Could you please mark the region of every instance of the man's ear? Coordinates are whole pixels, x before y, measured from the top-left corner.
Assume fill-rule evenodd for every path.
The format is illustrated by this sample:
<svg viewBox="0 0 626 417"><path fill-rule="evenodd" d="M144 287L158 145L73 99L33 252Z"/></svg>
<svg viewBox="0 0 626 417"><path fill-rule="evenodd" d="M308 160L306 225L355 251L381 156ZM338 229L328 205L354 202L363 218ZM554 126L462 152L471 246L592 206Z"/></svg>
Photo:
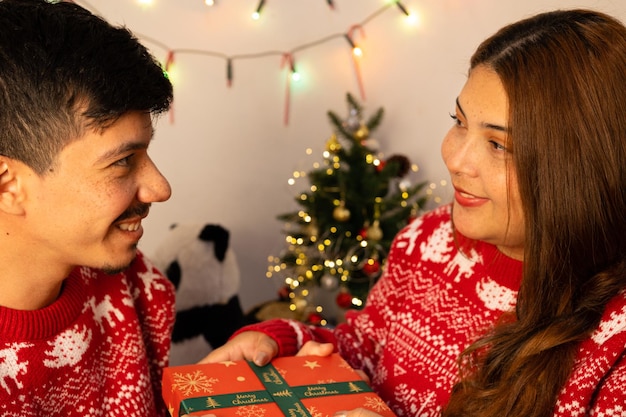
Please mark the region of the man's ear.
<svg viewBox="0 0 626 417"><path fill-rule="evenodd" d="M21 215L24 211L22 204L24 200L22 185L19 174L19 163L13 159L2 156L0 156L0 211L10 214Z"/></svg>

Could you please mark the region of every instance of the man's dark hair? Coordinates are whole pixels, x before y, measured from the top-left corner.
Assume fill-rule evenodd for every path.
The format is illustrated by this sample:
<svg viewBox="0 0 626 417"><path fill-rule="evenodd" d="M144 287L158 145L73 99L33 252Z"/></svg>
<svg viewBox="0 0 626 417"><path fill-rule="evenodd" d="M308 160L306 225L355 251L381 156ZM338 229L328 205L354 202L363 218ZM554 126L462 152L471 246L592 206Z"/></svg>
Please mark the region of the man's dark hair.
<svg viewBox="0 0 626 417"><path fill-rule="evenodd" d="M24 162L41 175L51 167L59 151L70 141L80 136L87 129L103 129L115 122L120 116L130 111L144 111L156 115L168 110L173 97L172 85L155 59L125 27L115 27L76 4L65 2L50 3L44 0L1 0L0 5L0 154Z"/></svg>

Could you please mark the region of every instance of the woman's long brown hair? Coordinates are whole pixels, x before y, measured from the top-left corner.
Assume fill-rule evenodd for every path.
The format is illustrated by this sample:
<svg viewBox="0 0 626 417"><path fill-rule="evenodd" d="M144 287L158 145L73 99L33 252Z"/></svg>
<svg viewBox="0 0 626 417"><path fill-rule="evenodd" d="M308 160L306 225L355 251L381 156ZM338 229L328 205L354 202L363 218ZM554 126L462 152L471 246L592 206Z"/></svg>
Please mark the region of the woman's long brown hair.
<svg viewBox="0 0 626 417"><path fill-rule="evenodd" d="M505 316L490 333L466 349L460 357L461 381L454 388L444 416L500 417L505 416L543 417L553 415L558 394L571 372L579 342L588 337L598 324L607 302L626 286L626 28L617 20L604 14L586 10L562 10L541 14L507 26L483 42L472 57L470 68L485 64L499 75L509 99L509 125L514 163L525 217L525 244L523 277L515 312Z"/></svg>

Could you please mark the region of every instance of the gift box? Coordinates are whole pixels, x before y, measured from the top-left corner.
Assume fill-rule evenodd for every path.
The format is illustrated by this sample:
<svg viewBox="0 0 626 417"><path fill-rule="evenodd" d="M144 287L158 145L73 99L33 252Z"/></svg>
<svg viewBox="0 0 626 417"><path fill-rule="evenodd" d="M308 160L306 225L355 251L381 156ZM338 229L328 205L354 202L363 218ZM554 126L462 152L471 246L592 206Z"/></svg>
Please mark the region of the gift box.
<svg viewBox="0 0 626 417"><path fill-rule="evenodd" d="M213 414L219 417L263 417L288 416L331 417L336 411L364 408L386 417L396 416L348 364L337 353L326 357L310 356L277 358L262 368L249 361L232 361L217 363L165 367L163 378L163 397L172 417Z"/></svg>

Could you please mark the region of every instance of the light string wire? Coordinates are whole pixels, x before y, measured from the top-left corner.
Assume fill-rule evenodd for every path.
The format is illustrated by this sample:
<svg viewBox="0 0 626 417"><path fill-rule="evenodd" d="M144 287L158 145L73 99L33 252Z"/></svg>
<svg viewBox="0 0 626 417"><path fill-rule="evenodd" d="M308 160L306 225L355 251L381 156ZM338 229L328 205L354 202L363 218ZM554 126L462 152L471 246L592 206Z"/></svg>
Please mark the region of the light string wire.
<svg viewBox="0 0 626 417"><path fill-rule="evenodd" d="M233 62L239 60L258 59L273 56L281 57L280 69L284 68L285 57L289 57L290 64L287 69L288 73L286 92L284 118L284 124L288 126L289 116L291 75L296 72L294 54L322 45L339 38L348 39L353 43L355 27L359 29L360 35L364 36L363 27L378 17L391 7L396 6L406 15L406 9L399 0L392 0L369 15L359 23L351 25L344 33L334 33L313 41L299 45L287 51L269 50L252 53L236 54L229 54L218 51L189 48L171 48L165 43L152 37L133 31L133 34L138 38L167 52L164 66L166 73L177 55L185 54L205 56L224 60L226 65L226 78L228 87L232 86L233 74ZM353 61L361 98L365 101L365 93L358 63L353 54ZM96 14L101 16L103 15L86 0L63 0L68 2L78 4ZM172 111L169 119L173 120Z"/></svg>

